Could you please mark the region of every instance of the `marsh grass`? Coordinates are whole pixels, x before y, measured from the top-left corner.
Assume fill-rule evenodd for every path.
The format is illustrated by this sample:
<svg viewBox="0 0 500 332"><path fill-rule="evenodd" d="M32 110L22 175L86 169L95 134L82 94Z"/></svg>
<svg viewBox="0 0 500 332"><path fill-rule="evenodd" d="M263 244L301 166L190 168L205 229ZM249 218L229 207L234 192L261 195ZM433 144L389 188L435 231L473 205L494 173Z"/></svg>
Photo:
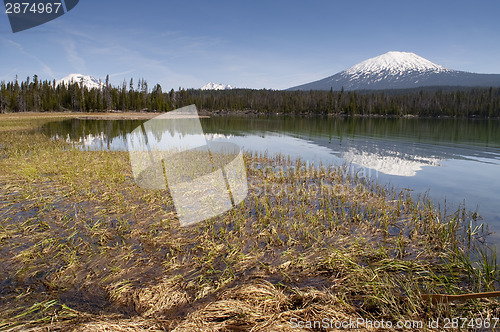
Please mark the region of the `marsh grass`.
<svg viewBox="0 0 500 332"><path fill-rule="evenodd" d="M0 133L0 253L0 330L112 330L123 331L158 330L195 331L218 330L293 331L289 321L294 317L303 321L327 318L341 321L360 317L390 320L423 320L441 317L500 317L498 299L484 299L449 305L433 304L422 300L421 295L431 293L458 294L499 289L499 272L495 252L484 245L481 226L476 224L477 215L462 209L447 216L434 206L426 195L415 200L407 189L400 192L361 177L346 166L338 167L310 166L282 155L245 155L250 192L244 202L222 215L186 228L180 228L168 190L143 190L135 184L126 152L82 151L39 134L8 130Z"/></svg>

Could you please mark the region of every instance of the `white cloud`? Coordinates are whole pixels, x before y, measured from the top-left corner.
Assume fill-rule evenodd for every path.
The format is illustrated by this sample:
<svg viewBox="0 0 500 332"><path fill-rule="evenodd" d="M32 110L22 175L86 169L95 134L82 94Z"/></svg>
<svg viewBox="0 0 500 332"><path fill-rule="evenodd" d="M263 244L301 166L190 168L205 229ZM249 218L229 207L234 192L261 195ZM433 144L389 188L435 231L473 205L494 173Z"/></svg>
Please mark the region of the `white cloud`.
<svg viewBox="0 0 500 332"><path fill-rule="evenodd" d="M46 64L46 63L36 56L29 52L25 51L25 50L22 45L9 39L0 36L0 40L8 47L16 49L17 53L19 53L31 59L36 61L41 67L43 73L53 79L55 79L56 78L51 67Z"/></svg>
<svg viewBox="0 0 500 332"><path fill-rule="evenodd" d="M61 43L67 56L69 61L73 67L75 72L85 73L89 72L87 70L86 63L85 59L78 53L75 42L73 39L66 39L65 41Z"/></svg>

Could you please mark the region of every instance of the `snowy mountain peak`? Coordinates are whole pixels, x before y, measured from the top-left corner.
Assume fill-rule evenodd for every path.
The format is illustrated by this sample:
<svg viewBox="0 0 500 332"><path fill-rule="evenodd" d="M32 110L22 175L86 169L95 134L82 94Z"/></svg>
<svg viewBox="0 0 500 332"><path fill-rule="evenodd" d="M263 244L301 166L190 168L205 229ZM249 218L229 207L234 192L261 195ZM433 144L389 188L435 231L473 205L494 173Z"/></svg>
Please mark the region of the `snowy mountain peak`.
<svg viewBox="0 0 500 332"><path fill-rule="evenodd" d="M342 90L372 90L395 89L408 89L420 87L459 86L473 87L478 86L500 86L500 74L477 74L449 69L434 63L411 52L389 52L366 60L334 75L312 82L293 87L287 90Z"/></svg>
<svg viewBox="0 0 500 332"><path fill-rule="evenodd" d="M208 83L202 87L201 86L201 90L227 90L235 88L230 85L220 84L210 82Z"/></svg>
<svg viewBox="0 0 500 332"><path fill-rule="evenodd" d="M92 88L100 89L104 87L104 83L101 80L91 76L79 74L71 74L67 76L56 82L56 84L60 84L64 82L66 85L70 83L83 83L83 85L89 89L94 89Z"/></svg>
<svg viewBox="0 0 500 332"><path fill-rule="evenodd" d="M392 51L376 57L368 59L356 65L345 70L344 74L353 76L362 75L373 75L383 72L394 75L407 73L410 72L418 72L422 73L427 72L437 72L435 73L453 71L442 66L436 64L411 52L396 52Z"/></svg>

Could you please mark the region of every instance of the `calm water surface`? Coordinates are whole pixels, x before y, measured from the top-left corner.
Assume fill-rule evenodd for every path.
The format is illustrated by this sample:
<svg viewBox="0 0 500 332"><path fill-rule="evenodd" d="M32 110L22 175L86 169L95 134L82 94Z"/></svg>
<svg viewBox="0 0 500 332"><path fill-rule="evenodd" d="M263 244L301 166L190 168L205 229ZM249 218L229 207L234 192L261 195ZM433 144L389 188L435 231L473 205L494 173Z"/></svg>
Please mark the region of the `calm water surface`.
<svg viewBox="0 0 500 332"><path fill-rule="evenodd" d="M247 151L282 153L301 158L307 162L340 165L348 162L363 175L372 177L382 184L388 183L398 188L411 188L416 195L428 192L431 198L442 205L445 200L448 211L456 210L464 202L467 209L477 211L493 233L488 242L500 245L500 120L414 119L401 119L353 118L345 119L278 117L267 118L253 117L213 117L201 119L206 138L215 141L229 141L237 144ZM52 137L62 137L87 149L127 150L126 135L145 121L131 120L73 120L49 123L41 129Z"/></svg>

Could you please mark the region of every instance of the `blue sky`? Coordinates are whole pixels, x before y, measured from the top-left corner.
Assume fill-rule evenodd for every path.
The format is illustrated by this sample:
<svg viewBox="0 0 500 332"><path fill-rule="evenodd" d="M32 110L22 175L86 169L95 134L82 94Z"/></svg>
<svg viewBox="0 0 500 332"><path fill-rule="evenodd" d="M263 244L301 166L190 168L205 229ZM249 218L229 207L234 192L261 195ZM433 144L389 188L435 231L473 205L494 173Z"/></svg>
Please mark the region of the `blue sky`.
<svg viewBox="0 0 500 332"><path fill-rule="evenodd" d="M11 81L18 75L21 80L36 74L42 79L59 79L71 73L79 73L104 79L107 73L115 85L131 78L145 78L149 84L160 83L163 89L198 88L210 81L229 84L237 87L283 89L329 76L366 59L391 51L410 51L448 68L483 73L500 73L500 0L482 1L420 1L364 1L360 0L340 1L284 1L280 0L184 1L149 0L142 1L114 0L80 0L79 4L64 16L38 27L13 34L4 10L0 15L0 80Z"/></svg>

